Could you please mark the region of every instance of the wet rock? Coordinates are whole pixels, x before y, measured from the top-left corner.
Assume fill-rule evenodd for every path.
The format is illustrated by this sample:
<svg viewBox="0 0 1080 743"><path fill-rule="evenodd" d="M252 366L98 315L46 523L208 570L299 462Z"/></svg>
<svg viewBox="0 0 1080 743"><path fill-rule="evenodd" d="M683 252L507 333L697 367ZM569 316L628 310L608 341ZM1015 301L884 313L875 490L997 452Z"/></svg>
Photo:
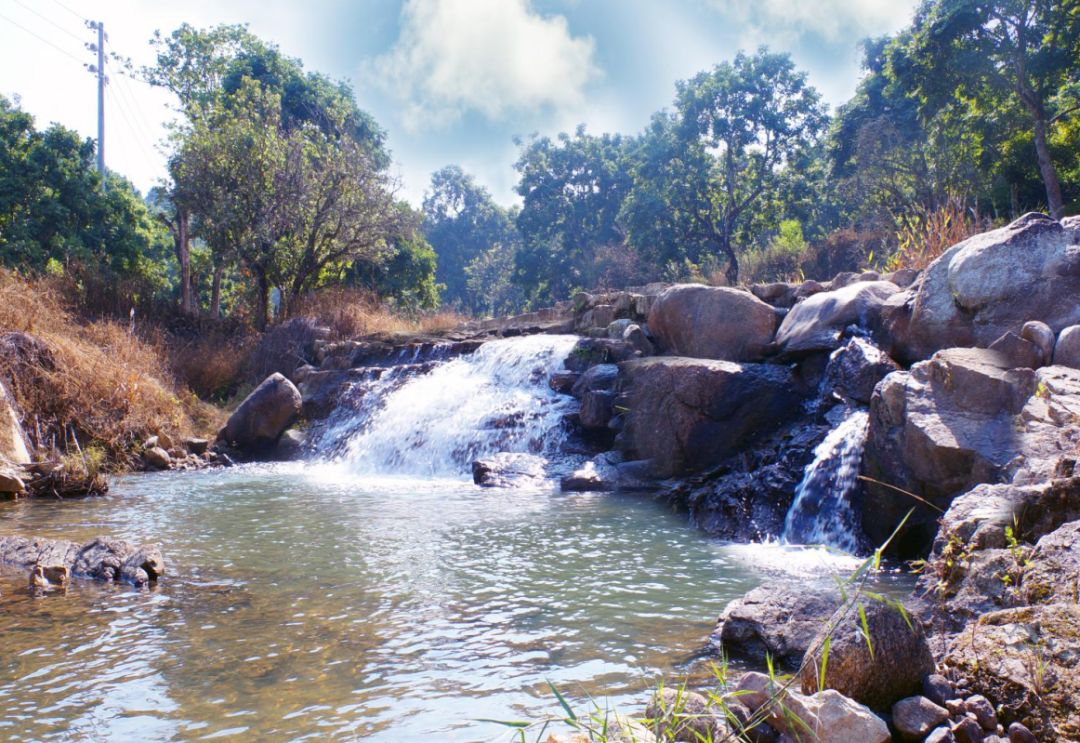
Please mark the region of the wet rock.
<svg viewBox="0 0 1080 743"><path fill-rule="evenodd" d="M722 711L718 708L714 708L708 699L702 695L688 690L667 687L662 689L655 695L645 710L645 717L654 734L659 740L682 741L693 743L703 740L719 741L731 734Z"/></svg>
<svg viewBox="0 0 1080 743"><path fill-rule="evenodd" d="M570 371L581 373L598 364L615 364L638 357L640 353L628 342L603 338L583 338L577 342L564 363L565 368Z"/></svg>
<svg viewBox="0 0 1080 743"><path fill-rule="evenodd" d="M542 457L530 454L501 452L472 462L472 471L474 483L486 487L533 487L541 485L546 479L546 469L547 461Z"/></svg>
<svg viewBox="0 0 1080 743"><path fill-rule="evenodd" d="M165 563L157 545L136 546L126 541L103 537L99 537L81 545L65 540L31 539L20 537L0 537L0 562L30 570L36 566L62 566L69 570L71 575L107 581L127 582L140 586L156 581L165 574Z"/></svg>
<svg viewBox="0 0 1080 743"><path fill-rule="evenodd" d="M1071 325L1061 330L1058 336L1054 350L1053 363L1059 365L1080 369L1080 325Z"/></svg>
<svg viewBox="0 0 1080 743"><path fill-rule="evenodd" d="M210 442L206 439L202 438L190 437L183 441L184 447L193 455L198 456L202 456L206 454L208 450Z"/></svg>
<svg viewBox="0 0 1080 743"><path fill-rule="evenodd" d="M884 281L857 282L840 289L816 294L796 304L784 318L776 335L776 344L781 356L793 357L820 351L831 351L841 346L841 338L845 330L852 325L869 330L877 327L881 307L886 300L900 290L894 283Z"/></svg>
<svg viewBox="0 0 1080 743"><path fill-rule="evenodd" d="M172 458L166 450L159 446L154 445L143 450L143 458L147 468L161 470L168 469L172 463Z"/></svg>
<svg viewBox="0 0 1080 743"><path fill-rule="evenodd" d="M63 590L68 586L70 575L69 568L65 565L47 565L37 564L32 568L29 579L30 590L35 593L56 590Z"/></svg>
<svg viewBox="0 0 1080 743"><path fill-rule="evenodd" d="M616 404L626 408L625 425L616 442L628 459L652 459L660 477L701 470L721 460L799 413L801 400L789 370L778 366L692 359L655 357L623 363L622 368L621 394Z"/></svg>
<svg viewBox="0 0 1080 743"><path fill-rule="evenodd" d="M612 321L605 329L607 337L613 339L622 340L625 332L627 328L634 324L632 320L628 318L623 318Z"/></svg>
<svg viewBox="0 0 1080 743"><path fill-rule="evenodd" d="M854 337L846 345L834 351L830 357L825 373L826 385L834 394L844 399L865 404L869 403L876 385L889 374L900 369L899 365L872 343L864 338Z"/></svg>
<svg viewBox="0 0 1080 743"><path fill-rule="evenodd" d="M912 291L913 298L907 336L901 340L903 358L910 360L925 359L939 349L962 346L987 346L1007 331L1017 331L1026 321L1037 320L1045 323L1055 331L1080 322L1080 304L1074 300L1080 293L1080 249L1077 245L1077 236L1049 217L1039 214L1027 214L1006 227L976 235L952 247L930 265Z"/></svg>
<svg viewBox="0 0 1080 743"><path fill-rule="evenodd" d="M835 587L763 585L750 591L744 596L729 603L720 617L712 638L720 650L730 657L740 658L757 663L763 663L767 654L781 667L796 670L819 630L841 603Z"/></svg>
<svg viewBox="0 0 1080 743"><path fill-rule="evenodd" d="M658 296L649 313L648 324L653 337L662 351L676 356L733 361L756 361L764 358L776 329L777 317L773 308L746 291L724 287L711 287L693 284L671 286Z"/></svg>
<svg viewBox="0 0 1080 743"><path fill-rule="evenodd" d="M905 740L916 741L921 741L935 728L949 718L949 711L923 696L913 696L901 700L895 703L892 708L892 720L895 727Z"/></svg>
<svg viewBox="0 0 1080 743"><path fill-rule="evenodd" d="M574 387L581 376L580 373L565 371L554 372L549 380L549 387L554 391L563 394L571 394Z"/></svg>
<svg viewBox="0 0 1080 743"><path fill-rule="evenodd" d="M1076 713L1075 700L1080 698L1080 607L1069 598L1062 602L1007 609L983 615L951 640L941 664L965 687L993 701L1002 711L1002 719L1021 722L1040 740L1080 740L1080 718ZM974 719L968 717L982 735L982 729Z"/></svg>
<svg viewBox="0 0 1080 743"><path fill-rule="evenodd" d="M934 660L919 622L902 614L897 608L875 601L865 601L864 605L873 653L871 654L858 611L852 607L833 628L824 679L824 688L834 689L874 709L888 710L897 700L917 693L924 677L935 670ZM829 623L821 629L810 646L800 677L803 692L808 694L817 691L825 639L834 623Z"/></svg>
<svg viewBox="0 0 1080 743"><path fill-rule="evenodd" d="M607 452L601 454L589 461L561 480L560 484L561 490L568 492L598 492L611 491L617 489L619 476L617 466L621 462L621 458L616 452Z"/></svg>
<svg viewBox="0 0 1080 743"><path fill-rule="evenodd" d="M273 447L284 432L297 418L301 412L302 398L296 387L280 373L274 373L263 381L240 405L228 420L218 438L249 455L256 455Z"/></svg>

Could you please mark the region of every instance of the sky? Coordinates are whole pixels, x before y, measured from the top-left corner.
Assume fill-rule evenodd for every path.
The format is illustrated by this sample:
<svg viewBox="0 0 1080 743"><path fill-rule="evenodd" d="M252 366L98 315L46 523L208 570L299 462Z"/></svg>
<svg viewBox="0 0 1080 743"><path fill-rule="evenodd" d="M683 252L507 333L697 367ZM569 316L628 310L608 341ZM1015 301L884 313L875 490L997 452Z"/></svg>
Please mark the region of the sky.
<svg viewBox="0 0 1080 743"><path fill-rule="evenodd" d="M458 163L505 205L515 202L517 138L571 131L581 123L591 132L637 133L653 113L672 104L676 82L761 45L789 53L833 108L851 97L860 78L858 40L899 30L909 23L916 0L304 0L188 0L168 3L145 0L0 0L0 95L17 99L42 128L53 121L96 138L97 83L83 65L96 60L85 44L95 40L86 20L104 22L108 49L132 61L136 68L154 62L149 40L156 29L166 34L185 21L201 28L221 23L247 23L251 31L303 61L305 67L351 83L359 103L385 127L403 197L418 207L435 169ZM108 167L130 178L143 193L165 177L165 126L172 117L170 96L107 65L105 156Z"/></svg>

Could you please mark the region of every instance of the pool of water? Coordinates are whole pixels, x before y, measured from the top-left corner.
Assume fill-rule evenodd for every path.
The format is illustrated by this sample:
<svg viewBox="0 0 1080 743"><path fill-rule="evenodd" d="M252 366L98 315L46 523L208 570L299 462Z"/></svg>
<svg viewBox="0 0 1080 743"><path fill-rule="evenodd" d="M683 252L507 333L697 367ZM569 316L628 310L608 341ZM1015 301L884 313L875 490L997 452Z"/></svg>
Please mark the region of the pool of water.
<svg viewBox="0 0 1080 743"><path fill-rule="evenodd" d="M359 478L323 464L132 476L116 481L110 496L91 500L0 504L0 533L83 539L102 534L161 545L170 574L148 592L76 580L66 594L31 598L22 573L0 570L0 740L274 740L469 741L508 740L507 730L479 719L536 719L559 711L549 681L582 706L587 699L637 712L655 678L705 672L699 655L715 617L728 601L765 580L788 580L850 569L852 560L773 546L725 546L705 538L651 500L599 494L561 494L551 490L487 490L456 479Z"/></svg>

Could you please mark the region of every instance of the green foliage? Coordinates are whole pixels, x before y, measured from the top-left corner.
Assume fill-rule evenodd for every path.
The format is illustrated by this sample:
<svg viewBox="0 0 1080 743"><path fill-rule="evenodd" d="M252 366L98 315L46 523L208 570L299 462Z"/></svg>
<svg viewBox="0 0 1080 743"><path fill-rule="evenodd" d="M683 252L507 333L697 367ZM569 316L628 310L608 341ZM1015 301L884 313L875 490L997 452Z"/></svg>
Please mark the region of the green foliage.
<svg viewBox="0 0 1080 743"><path fill-rule="evenodd" d="M484 255L499 246L499 255L514 255L520 242L510 212L495 204L489 192L458 166L452 164L434 173L422 207L425 237L438 254L437 281L444 286L443 299L446 304L460 306L473 311L486 310L494 304L504 304L509 296L503 289L495 291L486 284L470 280L469 268ZM476 274L481 270L478 266L472 272Z"/></svg>

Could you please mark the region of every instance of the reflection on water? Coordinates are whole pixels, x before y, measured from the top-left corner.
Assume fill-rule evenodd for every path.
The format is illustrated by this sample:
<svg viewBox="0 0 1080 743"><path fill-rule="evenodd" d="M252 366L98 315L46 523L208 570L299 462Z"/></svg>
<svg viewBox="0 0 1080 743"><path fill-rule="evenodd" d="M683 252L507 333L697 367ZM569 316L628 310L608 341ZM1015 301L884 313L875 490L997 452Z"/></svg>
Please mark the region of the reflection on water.
<svg viewBox="0 0 1080 743"><path fill-rule="evenodd" d="M313 466L134 476L117 482L110 497L85 501L17 503L0 505L0 532L84 539L103 532L131 540L160 542L171 574L152 592L78 581L65 595L32 599L21 573L0 572L0 739L39 740L449 740L506 740L504 729L476 718L523 719L553 712L548 679L580 701L588 695L636 710L656 674L685 674L723 605L763 580L746 548L730 548L708 541L651 502L588 494L485 490L451 480L341 479Z"/></svg>

